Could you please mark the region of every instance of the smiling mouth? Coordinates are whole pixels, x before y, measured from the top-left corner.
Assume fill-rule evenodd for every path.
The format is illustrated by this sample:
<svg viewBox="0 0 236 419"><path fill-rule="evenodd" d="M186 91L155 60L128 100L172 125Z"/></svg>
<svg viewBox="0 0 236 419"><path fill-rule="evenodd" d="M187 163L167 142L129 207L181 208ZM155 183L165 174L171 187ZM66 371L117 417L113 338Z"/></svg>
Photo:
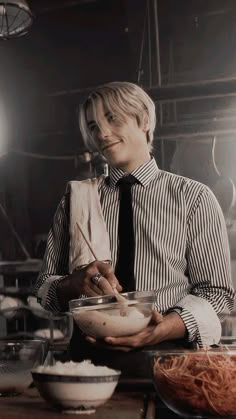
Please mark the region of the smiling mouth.
<svg viewBox="0 0 236 419"><path fill-rule="evenodd" d="M120 141L116 141L116 142L105 145L102 149L102 151L104 151L110 148L111 148L116 145L120 143Z"/></svg>

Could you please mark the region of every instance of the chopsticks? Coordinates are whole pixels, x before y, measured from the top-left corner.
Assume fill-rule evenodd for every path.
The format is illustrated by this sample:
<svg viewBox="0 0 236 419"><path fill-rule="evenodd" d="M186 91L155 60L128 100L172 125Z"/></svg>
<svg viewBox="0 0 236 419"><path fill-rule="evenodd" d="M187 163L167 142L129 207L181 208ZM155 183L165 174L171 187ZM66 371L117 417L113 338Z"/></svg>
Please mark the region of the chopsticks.
<svg viewBox="0 0 236 419"><path fill-rule="evenodd" d="M77 221L76 224L90 250L95 260L97 261L99 260L91 244L91 243L88 238L84 232L82 227L81 226ZM117 301L121 302L123 305L127 305L128 304L126 298L120 295L118 291L115 285L115 287L112 288L114 292L116 295Z"/></svg>
<svg viewBox="0 0 236 419"><path fill-rule="evenodd" d="M81 226L77 221L76 224L83 237L91 252L95 260L98 260L98 258L91 244L91 243L85 234Z"/></svg>

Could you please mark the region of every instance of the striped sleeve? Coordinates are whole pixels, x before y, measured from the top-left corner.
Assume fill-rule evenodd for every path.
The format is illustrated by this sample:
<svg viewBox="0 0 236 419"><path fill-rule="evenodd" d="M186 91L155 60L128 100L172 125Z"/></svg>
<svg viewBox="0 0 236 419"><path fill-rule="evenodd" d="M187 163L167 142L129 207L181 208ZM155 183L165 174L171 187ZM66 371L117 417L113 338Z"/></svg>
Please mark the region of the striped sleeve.
<svg viewBox="0 0 236 419"><path fill-rule="evenodd" d="M69 204L69 195L65 194L61 200L54 216L53 224L49 232L48 236L46 249L43 261L43 265L40 273L36 281L35 290L35 295L42 306L47 310L57 312L61 311L56 292L58 283L69 274L68 268L69 250L69 228L68 224Z"/></svg>
<svg viewBox="0 0 236 419"><path fill-rule="evenodd" d="M187 246L187 250L188 274L191 287L191 294L183 298L177 305L182 309L179 313L183 320L188 330L188 340L191 341L197 340L199 344L204 346L213 342L218 343L221 335L221 326L220 322L226 314L229 314L233 307L234 294L231 286L230 253L227 232L223 214L218 202L209 188L203 187L189 217L189 222Z"/></svg>

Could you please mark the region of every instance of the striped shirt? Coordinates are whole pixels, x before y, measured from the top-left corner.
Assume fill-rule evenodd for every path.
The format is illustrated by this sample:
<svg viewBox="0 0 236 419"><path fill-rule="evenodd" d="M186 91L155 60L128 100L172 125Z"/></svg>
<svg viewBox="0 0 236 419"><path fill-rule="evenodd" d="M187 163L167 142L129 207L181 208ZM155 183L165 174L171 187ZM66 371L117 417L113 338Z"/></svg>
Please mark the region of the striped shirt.
<svg viewBox="0 0 236 419"><path fill-rule="evenodd" d="M134 275L137 290L156 290L156 307L160 312L165 313L173 310L178 312L185 324L189 341L197 341L201 346L204 342L204 333L210 333L209 319L217 321L233 309L234 293L231 279L230 256L227 233L223 214L215 197L208 187L196 181L158 169L155 159L151 160L132 172L139 182L132 187L132 197L135 243L135 252ZM44 308L54 311L61 311L57 298L57 284L68 274L69 244L69 196L65 193L55 213L53 225L49 233L42 269L36 283L36 295ZM119 191L116 182L125 174L121 169L111 168L109 182L105 177L99 185L99 194L101 206L110 240L113 268L116 264L118 248L118 236Z"/></svg>

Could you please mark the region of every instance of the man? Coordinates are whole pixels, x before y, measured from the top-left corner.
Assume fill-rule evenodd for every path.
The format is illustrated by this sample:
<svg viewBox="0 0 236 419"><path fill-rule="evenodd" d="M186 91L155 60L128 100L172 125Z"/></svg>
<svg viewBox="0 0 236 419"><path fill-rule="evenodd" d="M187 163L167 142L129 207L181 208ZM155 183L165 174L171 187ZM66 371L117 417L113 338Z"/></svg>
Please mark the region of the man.
<svg viewBox="0 0 236 419"><path fill-rule="evenodd" d="M221 333L220 318L232 310L234 295L230 274L230 256L226 229L223 214L216 199L208 187L195 181L163 171L159 170L154 159L150 154L155 126L155 106L149 96L137 85L125 82L113 82L97 88L90 94L80 110L80 128L86 145L94 145L110 164L110 178L103 177L98 184L98 194L111 248L111 264L105 262L105 258L80 264L69 270L69 242L71 245L70 210L71 201L69 189L62 199L55 215L53 227L50 232L42 271L39 276L36 286L36 294L40 302L46 309L59 311L68 309L68 301L85 295L90 296L113 293L115 288L120 292L126 289L126 282L122 287L115 273L119 252L118 224L119 212L119 179L131 173L137 181L132 187L133 228L135 241L134 276L136 290L152 289L156 291L156 310L148 327L136 335L119 338L111 337L105 338L102 343L89 336L85 338L88 345L96 354L99 348L107 354L113 352L128 352L145 347L152 347L162 342L181 340L203 346L218 343ZM84 198L77 196L78 205Z"/></svg>

